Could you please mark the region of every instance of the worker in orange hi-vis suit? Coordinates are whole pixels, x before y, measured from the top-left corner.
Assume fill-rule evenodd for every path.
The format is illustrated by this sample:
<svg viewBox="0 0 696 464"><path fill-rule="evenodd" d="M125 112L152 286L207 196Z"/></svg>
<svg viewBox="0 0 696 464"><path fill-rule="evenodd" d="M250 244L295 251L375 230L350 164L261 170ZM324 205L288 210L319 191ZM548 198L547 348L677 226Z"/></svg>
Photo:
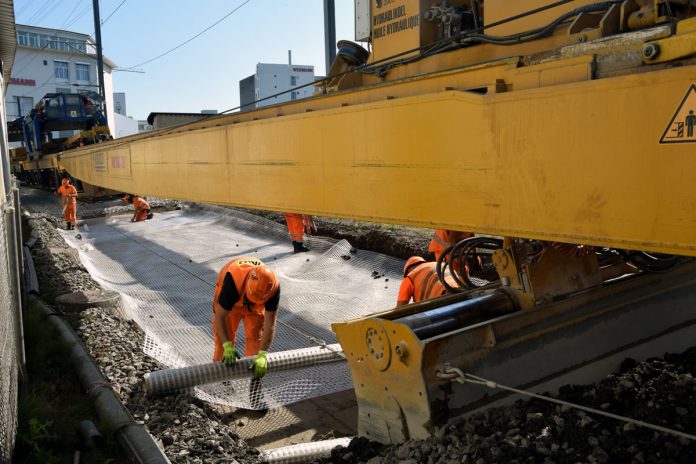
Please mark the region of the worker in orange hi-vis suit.
<svg viewBox="0 0 696 464"><path fill-rule="evenodd" d="M134 214L132 218L131 217L131 222L138 222L143 221L148 219L152 219L153 215L149 204L146 200L142 198L137 195L125 195L123 199L126 203L132 203L134 207Z"/></svg>
<svg viewBox="0 0 696 464"><path fill-rule="evenodd" d="M285 217L290 237L293 244L294 252L295 253L307 252L311 250L304 245L304 234L309 235L316 232L316 226L313 221L311 216L297 213L285 213Z"/></svg>
<svg viewBox="0 0 696 464"><path fill-rule="evenodd" d="M434 233L428 249L428 251L434 253L436 262L444 250L453 245L467 238L474 236L474 233L439 229L436 229Z"/></svg>
<svg viewBox="0 0 696 464"><path fill-rule="evenodd" d="M408 304L412 299L414 303L434 298L447 294L447 290L438 277L436 268L437 262L427 262L424 258L417 256L413 256L406 261L403 274L404 278L400 286L397 301L397 306ZM451 277L446 277L448 284L454 287L456 285L454 281Z"/></svg>
<svg viewBox="0 0 696 464"><path fill-rule="evenodd" d="M66 230L73 230L76 226L76 199L78 195L76 189L70 182L68 178L62 178L62 184L55 192L56 195L61 194L61 202L63 209L63 214L66 221Z"/></svg>
<svg viewBox="0 0 696 464"><path fill-rule="evenodd" d="M280 286L275 274L257 258L239 257L228 262L218 274L213 301L213 316L212 323L215 346L213 360L230 365L234 364L240 355L235 347L236 333L239 323L243 322L246 336L244 356L256 356L250 368L254 370L254 376L259 379L265 375L267 368L266 357L275 335L276 318L280 297Z"/></svg>

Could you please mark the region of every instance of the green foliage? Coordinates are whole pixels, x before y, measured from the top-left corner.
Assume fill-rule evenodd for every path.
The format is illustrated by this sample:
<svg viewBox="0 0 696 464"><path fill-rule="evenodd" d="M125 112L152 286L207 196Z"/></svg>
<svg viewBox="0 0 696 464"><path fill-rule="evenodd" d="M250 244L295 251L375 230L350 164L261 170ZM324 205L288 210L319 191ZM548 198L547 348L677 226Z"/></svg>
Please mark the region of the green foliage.
<svg viewBox="0 0 696 464"><path fill-rule="evenodd" d="M53 432L53 421L42 421L32 417L28 422L23 424L18 431L18 437L27 451L23 461L25 463L33 463L56 464L60 463L60 458L54 455L51 449L55 444L58 439L58 435Z"/></svg>

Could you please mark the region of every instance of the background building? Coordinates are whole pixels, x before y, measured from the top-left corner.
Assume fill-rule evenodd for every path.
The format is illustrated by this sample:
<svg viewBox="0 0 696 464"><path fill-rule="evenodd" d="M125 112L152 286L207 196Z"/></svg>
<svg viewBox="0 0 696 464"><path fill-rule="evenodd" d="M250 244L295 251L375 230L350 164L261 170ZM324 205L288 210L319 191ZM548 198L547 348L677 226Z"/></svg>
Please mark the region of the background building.
<svg viewBox="0 0 696 464"><path fill-rule="evenodd" d="M14 65L5 97L8 119L12 120L20 116L26 116L38 101L47 93L64 92L76 93L99 92L95 42L87 35L68 31L16 24L17 47ZM115 133L114 108L111 71L117 66L104 56L104 81L108 124L112 133ZM63 131L60 136L72 135L73 131Z"/></svg>
<svg viewBox="0 0 696 464"><path fill-rule="evenodd" d="M147 120L139 120L137 121L138 125L138 133L139 133L145 132L153 130L153 125L149 124Z"/></svg>
<svg viewBox="0 0 696 464"><path fill-rule="evenodd" d="M126 96L124 92L114 92L113 94L114 108L114 112L123 116L127 116L126 103Z"/></svg>
<svg viewBox="0 0 696 464"><path fill-rule="evenodd" d="M240 105L242 110L261 107L313 96L314 87L310 86L294 91L254 104L254 101L306 84L310 84L315 81L314 66L309 65L277 64L257 63L255 74L244 79L239 82L240 94Z"/></svg>
<svg viewBox="0 0 696 464"><path fill-rule="evenodd" d="M123 92L113 92L114 118L114 129L111 131L114 138L118 138L139 133L139 121L135 120L131 117L127 116L126 107L126 94Z"/></svg>

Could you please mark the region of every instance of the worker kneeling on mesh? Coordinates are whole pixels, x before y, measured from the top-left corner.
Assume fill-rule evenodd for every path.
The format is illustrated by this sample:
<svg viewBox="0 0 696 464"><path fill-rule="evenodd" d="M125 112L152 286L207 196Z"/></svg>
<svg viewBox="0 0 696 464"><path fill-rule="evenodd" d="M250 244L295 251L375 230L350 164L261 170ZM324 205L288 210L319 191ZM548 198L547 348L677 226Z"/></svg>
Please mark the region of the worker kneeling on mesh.
<svg viewBox="0 0 696 464"><path fill-rule="evenodd" d="M404 277L400 287L397 299L397 306L408 305L412 299L414 303L435 298L447 294L447 290L440 280L437 273L437 262L428 262L423 258L419 256L413 256L408 259L405 264L403 273ZM451 276L446 276L447 281L452 287L456 285Z"/></svg>
<svg viewBox="0 0 696 464"><path fill-rule="evenodd" d="M213 317L212 324L214 336L215 349L213 357L213 361L222 361L229 365L234 364L240 355L234 346L238 325L243 321L246 336L244 356L256 355L250 367L254 372L254 378L262 378L267 372L267 354L275 335L276 318L280 295L280 286L274 273L256 258L240 257L228 262L218 274L213 303Z"/></svg>
<svg viewBox="0 0 696 464"><path fill-rule="evenodd" d="M124 202L128 204L133 204L134 208L134 214L130 221L133 222L138 222L146 220L152 219L153 215L149 203L143 198L137 195L132 195L126 194L123 198Z"/></svg>

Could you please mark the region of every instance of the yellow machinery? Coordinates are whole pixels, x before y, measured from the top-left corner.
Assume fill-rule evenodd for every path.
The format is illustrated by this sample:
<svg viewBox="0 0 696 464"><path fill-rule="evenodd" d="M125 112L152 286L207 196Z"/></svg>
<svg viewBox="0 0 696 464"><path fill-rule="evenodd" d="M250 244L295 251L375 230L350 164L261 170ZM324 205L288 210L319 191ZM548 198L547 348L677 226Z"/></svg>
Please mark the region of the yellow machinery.
<svg viewBox="0 0 696 464"><path fill-rule="evenodd" d="M376 0L356 2L364 36L370 38L372 53L348 42L339 42L339 55L317 97L224 116L62 153L59 165L81 180L115 190L201 202L468 231L505 238L485 255L500 279L481 288L472 288L443 298L333 325L351 366L360 411L359 432L384 443L425 436L448 417L488 401L486 391L453 383L451 366L517 386L542 389L573 373L579 375L628 353L640 355L693 342L695 264L678 256L696 256L696 135L696 7L690 0L451 0Z"/></svg>

